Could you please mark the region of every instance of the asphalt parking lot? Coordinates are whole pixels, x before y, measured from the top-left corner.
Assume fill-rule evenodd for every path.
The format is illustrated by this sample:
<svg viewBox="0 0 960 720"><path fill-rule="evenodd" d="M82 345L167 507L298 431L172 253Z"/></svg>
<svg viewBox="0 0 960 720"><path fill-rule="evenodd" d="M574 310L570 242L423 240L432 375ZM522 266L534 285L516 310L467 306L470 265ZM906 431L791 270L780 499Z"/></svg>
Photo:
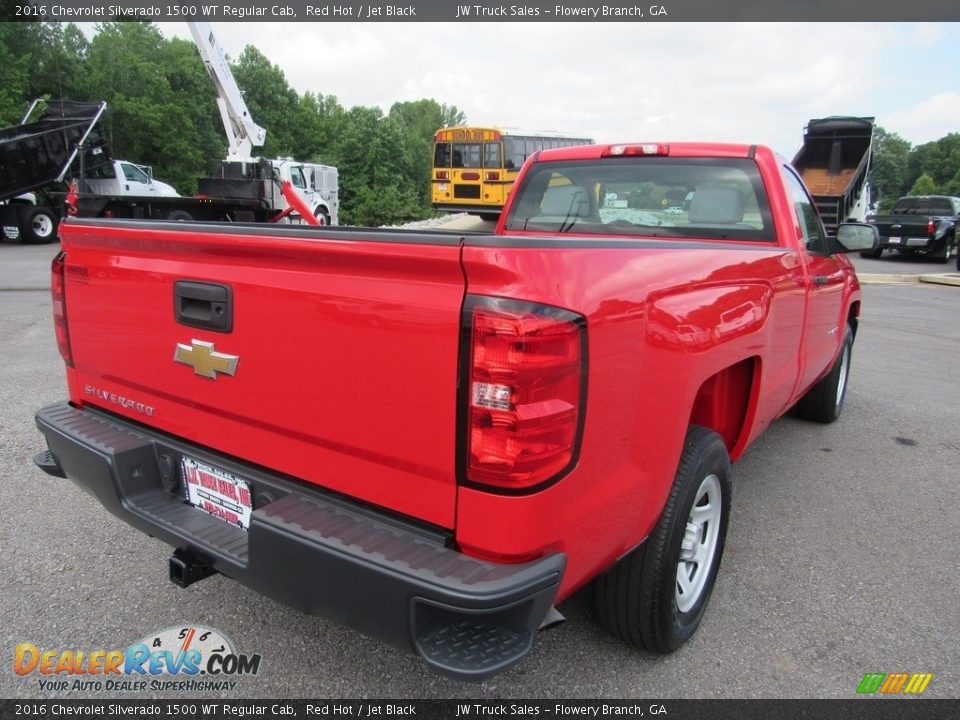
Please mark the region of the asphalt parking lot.
<svg viewBox="0 0 960 720"><path fill-rule="evenodd" d="M52 327L47 272L55 247L0 244L0 332L5 353L0 372L3 401L0 411L0 656L0 697L65 697L39 688L36 676L16 676L11 661L16 644L30 642L49 649L115 649L173 625L198 624L215 628L232 638L242 652L262 654L261 673L241 679L229 697L306 698L679 698L772 697L850 698L866 672L928 672L934 675L925 695L932 698L960 698L960 519L960 354L960 288L920 284L865 285L862 320L844 416L831 427L808 424L788 416L777 421L735 467L734 502L726 555L706 619L694 639L673 656L651 656L634 651L602 633L591 620L588 598L583 592L560 606L568 622L537 637L532 654L519 666L480 685L465 685L429 673L418 660L322 619L303 616L219 576L182 590L167 581L169 548L120 523L69 482L50 478L34 468L30 458L43 442L32 421L36 408L67 397ZM861 272L926 273L950 270L934 263L854 259ZM78 692L69 696L147 697L143 694Z"/></svg>

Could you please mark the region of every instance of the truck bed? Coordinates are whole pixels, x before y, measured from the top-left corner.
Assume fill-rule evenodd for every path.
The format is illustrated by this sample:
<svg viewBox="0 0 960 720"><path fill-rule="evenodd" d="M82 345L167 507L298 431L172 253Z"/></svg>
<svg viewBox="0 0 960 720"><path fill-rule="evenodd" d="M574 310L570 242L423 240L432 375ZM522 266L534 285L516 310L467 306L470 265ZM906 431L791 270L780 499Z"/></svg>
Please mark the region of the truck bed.
<svg viewBox="0 0 960 720"><path fill-rule="evenodd" d="M848 187L856 172L856 168L846 168L837 173L831 174L826 167L807 167L802 170L801 177L807 187L813 195L838 195L843 193Z"/></svg>

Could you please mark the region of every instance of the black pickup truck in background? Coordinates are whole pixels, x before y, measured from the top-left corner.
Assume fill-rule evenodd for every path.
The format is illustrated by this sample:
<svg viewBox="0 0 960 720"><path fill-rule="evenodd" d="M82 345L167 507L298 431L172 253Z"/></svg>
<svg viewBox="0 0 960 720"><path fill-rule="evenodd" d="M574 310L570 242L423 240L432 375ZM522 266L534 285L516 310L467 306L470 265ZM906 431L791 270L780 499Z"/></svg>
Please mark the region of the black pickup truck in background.
<svg viewBox="0 0 960 720"><path fill-rule="evenodd" d="M861 254L865 257L880 257L884 250L894 250L903 255L923 254L945 263L957 254L958 244L957 226L960 221L960 198L947 196L905 196L896 202L889 215L869 216L865 220L877 228L879 235L879 244L875 250Z"/></svg>

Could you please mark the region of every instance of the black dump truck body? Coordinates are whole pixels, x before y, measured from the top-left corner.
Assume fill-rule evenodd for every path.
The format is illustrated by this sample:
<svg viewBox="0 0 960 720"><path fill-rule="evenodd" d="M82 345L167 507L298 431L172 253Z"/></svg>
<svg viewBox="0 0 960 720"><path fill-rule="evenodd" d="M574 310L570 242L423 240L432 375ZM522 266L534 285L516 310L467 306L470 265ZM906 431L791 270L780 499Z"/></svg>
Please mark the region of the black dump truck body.
<svg viewBox="0 0 960 720"><path fill-rule="evenodd" d="M0 129L0 236L12 240L19 239L29 243L52 242L55 238L60 213L21 196L65 180L72 167L82 171L95 169L111 161L106 134L98 121L107 104L66 101L49 101L36 120L28 122L40 103L36 100L30 107L19 125Z"/></svg>
<svg viewBox="0 0 960 720"><path fill-rule="evenodd" d="M872 159L873 117L830 117L810 120L805 128L803 145L794 158L792 163L813 196L828 234L834 235L839 224L847 220L864 221L870 201L869 176Z"/></svg>

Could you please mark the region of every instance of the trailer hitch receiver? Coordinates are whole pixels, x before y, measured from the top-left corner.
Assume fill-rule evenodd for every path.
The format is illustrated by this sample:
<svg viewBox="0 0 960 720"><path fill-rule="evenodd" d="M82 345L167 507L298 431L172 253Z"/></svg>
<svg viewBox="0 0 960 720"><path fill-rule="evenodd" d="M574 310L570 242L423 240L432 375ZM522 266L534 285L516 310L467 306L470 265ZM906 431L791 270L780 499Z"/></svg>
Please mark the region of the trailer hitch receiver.
<svg viewBox="0 0 960 720"><path fill-rule="evenodd" d="M182 588L186 588L193 583L204 579L216 573L216 570L195 554L186 548L178 548L169 559L169 575L172 582Z"/></svg>

